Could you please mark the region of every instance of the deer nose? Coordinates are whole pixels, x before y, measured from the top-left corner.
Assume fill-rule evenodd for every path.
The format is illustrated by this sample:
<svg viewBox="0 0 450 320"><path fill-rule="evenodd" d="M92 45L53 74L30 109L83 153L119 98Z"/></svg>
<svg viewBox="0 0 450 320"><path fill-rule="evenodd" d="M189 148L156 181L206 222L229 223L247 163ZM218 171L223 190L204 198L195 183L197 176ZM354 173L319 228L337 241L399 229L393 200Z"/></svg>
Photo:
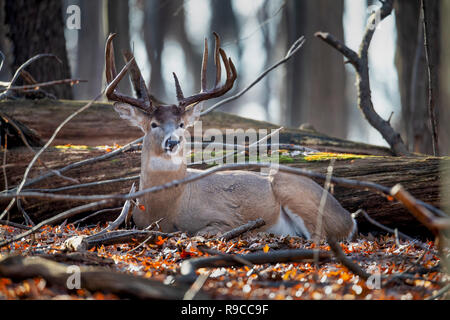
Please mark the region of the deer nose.
<svg viewBox="0 0 450 320"><path fill-rule="evenodd" d="M166 150L169 149L170 151L174 151L173 150L180 142L179 140L175 140L167 139L165 144Z"/></svg>
<svg viewBox="0 0 450 320"><path fill-rule="evenodd" d="M168 136L170 137L167 137L163 145L163 149L164 147L165 151L169 151L172 152L176 147L176 146L180 144L180 141L178 137Z"/></svg>

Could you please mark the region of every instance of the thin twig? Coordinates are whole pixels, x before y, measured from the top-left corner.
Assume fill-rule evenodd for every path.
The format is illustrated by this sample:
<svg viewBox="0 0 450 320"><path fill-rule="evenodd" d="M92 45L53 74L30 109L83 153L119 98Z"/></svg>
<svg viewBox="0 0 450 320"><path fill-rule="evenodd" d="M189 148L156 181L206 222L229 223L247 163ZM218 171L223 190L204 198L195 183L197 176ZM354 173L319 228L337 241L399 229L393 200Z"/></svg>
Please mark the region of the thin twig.
<svg viewBox="0 0 450 320"><path fill-rule="evenodd" d="M244 154L246 150L245 149L241 151L233 151L233 153L227 154L224 155L224 156L211 159L205 161L201 161L189 164L192 165L196 165L208 163L213 163L217 161L227 160L232 156ZM282 127L281 127L268 134L259 140L251 144L250 144L248 148L250 148L260 145L258 144L267 140L271 137L276 134L284 128Z"/></svg>
<svg viewBox="0 0 450 320"><path fill-rule="evenodd" d="M20 127L15 121L15 120L5 114L1 114L1 117L10 124L15 128L21 138L21 139L24 144L32 154L36 155L36 152L32 147L26 138L26 137L23 131ZM76 179L64 176L60 173L55 170L49 168L41 159L37 159L40 165L47 169L47 170L52 171L61 178L68 181L76 183L80 182Z"/></svg>
<svg viewBox="0 0 450 320"><path fill-rule="evenodd" d="M75 189L88 188L94 187L106 184L109 184L128 181L139 180L140 176L141 175L136 175L134 176L105 180L92 182L81 184L71 185L57 188L49 189L25 189L23 190L30 191L47 192L51 192L51 193L71 190Z"/></svg>
<svg viewBox="0 0 450 320"><path fill-rule="evenodd" d="M429 297L425 298L425 300L433 300L438 298L442 296L447 293L450 289L450 284L448 284L441 289L435 294Z"/></svg>
<svg viewBox="0 0 450 320"><path fill-rule="evenodd" d="M38 54L29 59L20 66L16 71L12 79L9 83L5 91L0 94L0 99L7 97L9 97L10 93L10 87L14 86L15 83L19 77L22 71L23 70L29 65L35 61L42 58L46 57L50 57L55 58L58 62L62 64L62 62L56 55L52 54Z"/></svg>
<svg viewBox="0 0 450 320"><path fill-rule="evenodd" d="M46 179L57 174L56 172L60 173L86 165L94 163L112 158L116 156L125 152L135 150L139 148L135 145L143 141L143 137L135 140L114 151L95 157L79 161L68 165L64 167L57 170L52 171L45 174L32 179L28 181L24 184L24 187L31 185ZM9 191L17 191L17 186L16 188Z"/></svg>
<svg viewBox="0 0 450 320"><path fill-rule="evenodd" d="M44 152L53 141L56 137L59 132L64 126L66 124L73 118L90 107L95 101L103 95L103 92L96 97L88 103L78 110L73 113L64 120L55 130L53 134L47 142L35 155L27 167L21 182L17 189L16 194L20 193L20 192L24 186L28 176L34 164L38 159L40 155ZM15 202L13 198L7 207L0 216L1 220L4 216L10 209Z"/></svg>
<svg viewBox="0 0 450 320"><path fill-rule="evenodd" d="M351 271L362 278L366 280L370 277L370 274L369 274L365 271L357 264L353 262L349 259L347 257L342 250L342 249L339 243L335 240L331 238L328 238L327 241L336 257L341 263Z"/></svg>
<svg viewBox="0 0 450 320"><path fill-rule="evenodd" d="M97 233L96 235L100 235L113 230L117 229L125 220L127 216L131 206L131 199L128 199L123 206L122 210L118 217L110 224L105 228ZM136 190L136 189L134 182L130 190L129 194L133 194Z"/></svg>
<svg viewBox="0 0 450 320"><path fill-rule="evenodd" d="M76 207L56 215L39 223L27 231L12 238L7 240L0 241L0 247L2 247L19 240L36 232L41 229L44 225L48 225L54 223L67 219L77 214L91 210L97 209L112 202L109 200L104 200L96 202Z"/></svg>
<svg viewBox="0 0 450 320"><path fill-rule="evenodd" d="M293 44L284 58L266 70L262 73L249 85L238 93L215 104L206 110L201 113L201 117L202 116L212 111L225 104L235 100L239 98L249 90L268 74L269 72L288 61L294 54L298 52L301 47L302 47L306 40L303 36L298 39Z"/></svg>
<svg viewBox="0 0 450 320"><path fill-rule="evenodd" d="M8 181L6 171L7 152L7 134L5 131L5 136L3 158L3 166L2 166L4 177L5 190L8 190Z"/></svg>
<svg viewBox="0 0 450 320"><path fill-rule="evenodd" d="M22 206L20 198L17 198L17 207L19 210L21 212L27 226L28 225L35 226L35 224L28 214L24 209Z"/></svg>
<svg viewBox="0 0 450 320"><path fill-rule="evenodd" d="M77 225L85 221L98 215L106 212L110 212L117 211L122 209L122 207L118 207L116 208L110 208L104 209L94 212L94 213L80 219L73 222L72 223L73 225Z"/></svg>
<svg viewBox="0 0 450 320"><path fill-rule="evenodd" d="M31 229L31 227L16 223L9 221L4 220L0 220L0 224L8 226L11 226L19 229L26 230L27 230Z"/></svg>
<svg viewBox="0 0 450 320"><path fill-rule="evenodd" d="M233 229L223 234L222 236L218 237L221 241L228 241L241 235L247 232L261 227L265 225L266 223L262 218L258 218L258 219L249 222L243 225Z"/></svg>
<svg viewBox="0 0 450 320"><path fill-rule="evenodd" d="M197 294L202 288L206 282L212 272L210 269L209 271L203 274L199 275L192 285L191 286L186 292L183 298L183 300L193 300Z"/></svg>
<svg viewBox="0 0 450 320"><path fill-rule="evenodd" d="M322 234L322 230L323 214L327 199L328 195L328 191L330 187L331 183L330 183L332 176L334 165L335 160L334 158L330 160L330 164L327 168L327 172L323 191L322 192L321 199L319 205L315 231L314 241L316 249L315 250L316 253L314 258L316 266L318 264L318 260L319 244Z"/></svg>
<svg viewBox="0 0 450 320"><path fill-rule="evenodd" d="M62 84L70 84L72 85L77 84L83 82L87 82L87 80L73 79L63 79L59 80L56 80L45 82L28 85L18 86L12 86L4 90L21 91L33 91L37 90L42 87L44 87Z"/></svg>
<svg viewBox="0 0 450 320"><path fill-rule="evenodd" d="M394 234L395 230L385 226L370 217L365 210L361 209L359 209L351 216L357 217L359 213L362 213L365 219L372 224L385 231L389 233ZM398 236L406 240L412 241L413 242L417 241L417 240L399 231L398 232Z"/></svg>

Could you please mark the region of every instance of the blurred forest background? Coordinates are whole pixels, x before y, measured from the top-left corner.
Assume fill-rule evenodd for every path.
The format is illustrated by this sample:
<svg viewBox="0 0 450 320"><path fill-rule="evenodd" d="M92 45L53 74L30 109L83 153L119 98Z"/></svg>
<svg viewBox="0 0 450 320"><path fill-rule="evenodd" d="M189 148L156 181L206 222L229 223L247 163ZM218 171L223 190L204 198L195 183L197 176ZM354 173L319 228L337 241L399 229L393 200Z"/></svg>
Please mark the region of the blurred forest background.
<svg viewBox="0 0 450 320"><path fill-rule="evenodd" d="M210 47L214 46L212 32L216 31L221 36L223 47L235 63L238 71L238 80L231 94L245 87L265 69L283 57L293 42L301 35L306 35L306 44L292 60L277 69L241 98L220 109L247 117L293 127L308 123L318 131L332 136L381 145L387 145L378 132L369 125L357 107L354 69L345 64L342 55L314 36L316 31L329 31L356 51L363 35L367 18L379 1L367 0L88 0L0 0L0 50L5 53L6 61L0 73L0 81L11 79L13 70L37 53L54 53L64 62L62 66L45 60L34 63L27 69L41 81L74 77L89 80L74 87L60 86L48 90L60 98L88 100L93 98L104 88L104 47L107 34L117 32L115 43L117 66L123 66L121 50L132 49L152 94L169 104L175 102L175 91L172 79L172 71L176 71L186 93L191 94L199 90L200 68L204 37L208 37ZM370 59L371 85L375 110L386 120L392 115L392 124L401 134L410 151L432 154L432 147L428 111L428 79L420 0L395 0L395 12L381 23L371 44ZM436 104L439 122L441 155L449 155L450 85L450 1L427 0L431 9L434 47L440 49L433 52L437 61L439 98ZM66 10L72 5L79 5L81 17L80 29L68 29L66 23L71 13ZM120 87L122 93L131 94L131 84L123 82Z"/></svg>

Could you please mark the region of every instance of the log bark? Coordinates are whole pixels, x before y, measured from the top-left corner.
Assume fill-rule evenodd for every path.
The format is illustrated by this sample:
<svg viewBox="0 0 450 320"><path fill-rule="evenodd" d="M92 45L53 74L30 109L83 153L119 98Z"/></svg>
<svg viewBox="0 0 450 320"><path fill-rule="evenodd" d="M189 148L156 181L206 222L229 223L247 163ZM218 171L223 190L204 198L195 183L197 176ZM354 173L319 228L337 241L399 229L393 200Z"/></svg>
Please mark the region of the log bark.
<svg viewBox="0 0 450 320"><path fill-rule="evenodd" d="M400 182L414 197L438 207L444 207L450 199L441 200L440 188L449 188L449 182L441 181L440 177L446 174L445 170L450 170L450 160L445 158L425 157L389 157L389 150L385 148L361 144L334 138L314 132L290 129L281 135L280 142L297 143L320 150L356 153L377 154L382 156L335 161L333 172L334 176L374 182L390 187ZM84 113L79 115L62 130L56 144L75 144L99 145L129 142L141 135L138 129L131 127L113 112L110 104L97 104ZM427 232L399 203L389 201L383 196L367 191L334 186L333 193L346 209L353 212L361 208L367 211L371 217L386 225L411 234ZM58 123L72 111L81 106L82 102L23 101L19 104L12 102L1 102L0 107L39 133L44 139L49 136ZM138 175L140 171L140 152L130 151L115 158L67 171L63 174L85 183ZM50 168L60 168L70 163L104 154L104 151L93 149L61 149L51 148L40 157ZM273 124L255 121L213 111L203 119L203 129L212 128L277 128ZM34 221L40 221L80 204L68 201L34 200L22 200L23 205ZM27 166L33 155L29 150L23 148L8 151L6 173L9 187L19 183ZM133 180L62 192L70 194L91 194L128 193ZM298 160L288 165L310 169L325 174L330 161L312 161ZM26 188L53 188L73 184L59 177L53 177ZM119 212L110 211L109 215L101 214L85 222L90 223L114 219ZM360 216L360 231L368 231L376 228ZM37 164L29 178L45 173L46 169ZM15 222L22 222L21 215L14 209L10 214ZM33 118L25 113L29 108L33 108ZM87 212L73 219L76 220L93 213ZM0 181L4 181L3 172L0 172ZM8 202L1 202L0 207L4 208Z"/></svg>

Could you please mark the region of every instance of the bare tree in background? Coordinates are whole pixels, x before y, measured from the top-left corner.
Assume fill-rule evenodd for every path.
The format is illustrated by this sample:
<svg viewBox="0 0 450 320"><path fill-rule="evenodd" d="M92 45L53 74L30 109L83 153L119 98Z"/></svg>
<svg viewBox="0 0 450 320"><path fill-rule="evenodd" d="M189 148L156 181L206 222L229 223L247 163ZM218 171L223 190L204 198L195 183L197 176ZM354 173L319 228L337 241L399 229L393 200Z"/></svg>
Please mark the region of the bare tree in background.
<svg viewBox="0 0 450 320"><path fill-rule="evenodd" d="M11 73L9 69L9 64L11 63L9 58L10 56L9 52L10 46L6 37L7 27L4 23L5 19L5 0L0 0L0 51L5 55L2 68L0 71L0 81L6 81L11 79Z"/></svg>
<svg viewBox="0 0 450 320"><path fill-rule="evenodd" d="M440 36L441 44L441 53L440 76L440 87L439 110L440 120L439 135L441 151L441 155L450 155L450 79L450 38L449 34L450 28L450 1L441 1L441 32ZM447 174L449 180L450 178L450 169ZM450 189L446 194L450 197ZM446 202L450 204L450 201Z"/></svg>
<svg viewBox="0 0 450 320"><path fill-rule="evenodd" d="M185 17L183 8L184 4L183 0L164 1L152 0L146 0L144 3L144 38L148 56L151 64L150 85L149 85L151 93L163 100L174 97L174 93L167 93L165 89L164 84L161 66L162 66L162 54L164 47L164 42L171 40L178 42L186 58L186 72L190 78L190 82L194 84L195 88L199 88L200 79L197 77L201 64L201 56L202 48L195 49L188 40L185 28Z"/></svg>
<svg viewBox="0 0 450 320"><path fill-rule="evenodd" d="M342 61L342 57L338 52L326 49L326 45L314 37L314 33L319 30L332 30L336 37L344 39L343 22L343 16L344 4L343 0L332 1L324 0L309 1L307 0L287 1L286 14L288 45L301 35L305 35L308 44L301 53L294 58L287 70L287 109L285 124L292 126L297 126L303 123L310 123L318 131L342 138L347 137L348 121L348 112L345 95L345 69Z"/></svg>
<svg viewBox="0 0 450 320"><path fill-rule="evenodd" d="M79 0L80 9L82 14L81 19L81 28L78 32L77 57L75 72L76 77L80 79L86 79L89 81L88 85L78 86L74 87L74 92L77 99L91 99L99 93L102 88L102 82L104 63L103 61L105 37L105 32L103 26L103 12L104 6L103 1Z"/></svg>
<svg viewBox="0 0 450 320"><path fill-rule="evenodd" d="M439 72L440 66L440 53L441 49L440 38L441 31L447 31L445 30L441 30L440 10L441 4L439 1L431 0L421 0L421 4L423 12L423 22L425 46L425 51L427 63L428 87L428 114L429 124L432 136L433 155L437 156L440 154L439 147L439 139L438 135L439 125L439 101L438 101L440 86L439 82L440 82Z"/></svg>
<svg viewBox="0 0 450 320"><path fill-rule="evenodd" d="M9 28L7 36L11 39L13 46L13 59L11 69L15 70L23 63L36 54L45 53L51 53L57 55L63 64L56 63L55 60L43 59L29 66L27 69L38 81L48 81L58 79L71 78L67 56L64 32L65 25L63 20L62 1L44 0L5 0L5 21ZM59 98L69 99L73 98L71 85L61 85L47 88L46 91L55 95Z"/></svg>
<svg viewBox="0 0 450 320"><path fill-rule="evenodd" d="M109 33L117 33L115 40L115 55L116 65L120 66L124 64L124 60L122 54L124 50L130 51L130 35L129 28L130 30L129 17L129 5L128 1L120 0L107 0L108 22L108 27ZM132 91L131 89L131 85L129 81L122 81L119 85L119 90L125 94L130 95ZM105 42L103 40L102 44Z"/></svg>
<svg viewBox="0 0 450 320"><path fill-rule="evenodd" d="M432 154L431 134L427 119L428 119L427 100L427 77L422 18L420 14L421 10L420 5L420 1L402 0L394 1L396 19L397 33L397 44L395 61L398 73L399 84L402 109L402 136L406 137L407 144L410 151L419 152L428 154Z"/></svg>

